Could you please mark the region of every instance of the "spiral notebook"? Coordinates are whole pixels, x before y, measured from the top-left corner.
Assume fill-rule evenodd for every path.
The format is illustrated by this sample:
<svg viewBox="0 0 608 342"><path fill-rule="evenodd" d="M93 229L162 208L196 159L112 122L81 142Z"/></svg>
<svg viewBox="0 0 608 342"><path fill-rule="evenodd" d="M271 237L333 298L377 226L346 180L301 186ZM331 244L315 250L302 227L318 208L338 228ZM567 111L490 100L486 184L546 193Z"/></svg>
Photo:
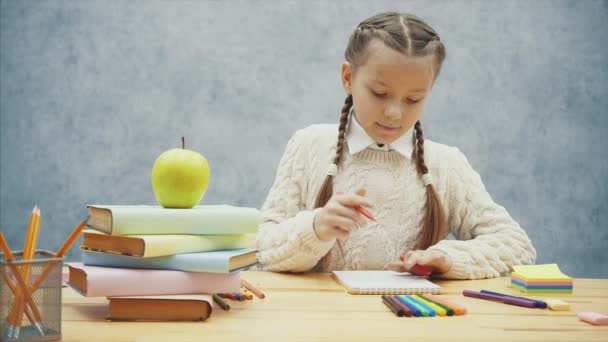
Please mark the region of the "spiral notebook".
<svg viewBox="0 0 608 342"><path fill-rule="evenodd" d="M425 278L407 273L400 273L392 271L332 271L337 280L345 289L349 294L417 294L424 293L439 294L441 291L441 287L431 282Z"/></svg>

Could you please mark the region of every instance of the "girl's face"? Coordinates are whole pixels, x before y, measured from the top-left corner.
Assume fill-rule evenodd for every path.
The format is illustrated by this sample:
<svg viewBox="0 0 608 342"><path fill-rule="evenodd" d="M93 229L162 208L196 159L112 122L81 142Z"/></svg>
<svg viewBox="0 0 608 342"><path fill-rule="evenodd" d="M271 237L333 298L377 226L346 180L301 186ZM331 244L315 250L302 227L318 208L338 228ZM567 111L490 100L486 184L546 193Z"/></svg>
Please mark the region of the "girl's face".
<svg viewBox="0 0 608 342"><path fill-rule="evenodd" d="M372 40L368 46L368 55L366 61L354 70L350 63L346 62L342 65L342 80L347 94L352 94L355 113L358 122L370 137L378 143L389 144L395 141L412 127L419 120L428 98L434 77L433 66L434 56L416 57L409 57L388 47L379 40Z"/></svg>

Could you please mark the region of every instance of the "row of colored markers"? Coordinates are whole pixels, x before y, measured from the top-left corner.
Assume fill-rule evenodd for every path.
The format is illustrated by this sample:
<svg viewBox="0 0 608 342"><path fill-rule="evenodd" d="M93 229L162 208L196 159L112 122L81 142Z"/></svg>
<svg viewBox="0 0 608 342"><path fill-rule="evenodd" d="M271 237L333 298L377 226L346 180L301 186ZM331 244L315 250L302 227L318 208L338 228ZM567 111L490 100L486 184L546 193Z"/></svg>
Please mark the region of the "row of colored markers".
<svg viewBox="0 0 608 342"><path fill-rule="evenodd" d="M419 295L383 295L382 300L387 307L396 315L400 317L404 316L409 317L426 317L443 316L464 315L468 311L463 307L445 299L429 294L421 294Z"/></svg>

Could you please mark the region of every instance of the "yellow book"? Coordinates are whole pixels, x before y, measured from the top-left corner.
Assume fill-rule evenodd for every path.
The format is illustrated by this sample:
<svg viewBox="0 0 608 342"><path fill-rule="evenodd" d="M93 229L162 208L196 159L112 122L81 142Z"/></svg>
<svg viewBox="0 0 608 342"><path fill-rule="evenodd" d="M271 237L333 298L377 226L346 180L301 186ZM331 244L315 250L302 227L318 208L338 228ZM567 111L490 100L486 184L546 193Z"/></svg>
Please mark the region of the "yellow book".
<svg viewBox="0 0 608 342"><path fill-rule="evenodd" d="M127 235L117 236L104 233L93 230L85 230L83 233L83 243L81 249L133 256L136 257L148 258L178 254L249 248L253 248L255 244L255 234L208 235Z"/></svg>

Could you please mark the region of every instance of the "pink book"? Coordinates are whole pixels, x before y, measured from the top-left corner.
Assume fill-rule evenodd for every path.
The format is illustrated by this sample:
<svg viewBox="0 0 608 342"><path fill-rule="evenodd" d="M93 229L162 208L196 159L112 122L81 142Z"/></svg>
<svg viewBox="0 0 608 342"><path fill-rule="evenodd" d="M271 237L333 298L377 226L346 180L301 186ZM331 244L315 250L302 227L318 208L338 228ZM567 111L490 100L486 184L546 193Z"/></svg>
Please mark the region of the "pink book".
<svg viewBox="0 0 608 342"><path fill-rule="evenodd" d="M187 294L200 294L236 292L240 289L240 272L228 273L189 272L169 270L135 269L90 266L86 266L81 263L66 263L69 267L69 279L67 284L83 295L89 297L116 296L170 295Z"/></svg>

